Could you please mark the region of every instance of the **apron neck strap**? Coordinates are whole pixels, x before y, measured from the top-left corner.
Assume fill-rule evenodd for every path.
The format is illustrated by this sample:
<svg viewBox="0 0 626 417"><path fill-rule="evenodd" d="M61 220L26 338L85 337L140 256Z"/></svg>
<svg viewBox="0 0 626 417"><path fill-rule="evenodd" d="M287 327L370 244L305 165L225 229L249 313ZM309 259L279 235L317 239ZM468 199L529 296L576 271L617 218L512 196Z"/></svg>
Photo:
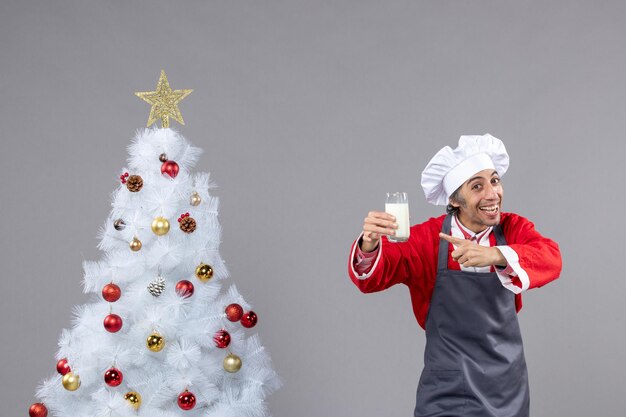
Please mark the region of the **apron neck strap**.
<svg viewBox="0 0 626 417"><path fill-rule="evenodd" d="M438 264L438 271L447 270L448 268L448 252L449 244L445 239L439 238ZM448 214L444 219L444 220L441 232L445 234L450 235L451 229L451 225L452 215Z"/></svg>
<svg viewBox="0 0 626 417"><path fill-rule="evenodd" d="M505 239L500 225L499 224L495 226L494 227L492 231L495 235L496 241L496 245L500 246L504 246L508 244L507 243Z"/></svg>

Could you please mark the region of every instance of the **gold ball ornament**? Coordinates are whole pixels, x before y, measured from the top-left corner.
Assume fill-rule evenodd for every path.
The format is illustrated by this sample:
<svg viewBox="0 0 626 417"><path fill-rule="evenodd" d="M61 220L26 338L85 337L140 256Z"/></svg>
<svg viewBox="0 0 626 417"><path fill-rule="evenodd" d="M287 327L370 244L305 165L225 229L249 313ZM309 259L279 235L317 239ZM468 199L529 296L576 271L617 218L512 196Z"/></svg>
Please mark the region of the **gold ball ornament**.
<svg viewBox="0 0 626 417"><path fill-rule="evenodd" d="M223 366L226 371L230 373L234 373L238 372L241 368L242 366L242 362L240 358L236 355L229 353L225 358L223 362Z"/></svg>
<svg viewBox="0 0 626 417"><path fill-rule="evenodd" d="M150 336L148 336L146 343L149 350L153 352L157 352L161 351L164 347L165 345L165 341L163 337L158 333L157 332L153 332Z"/></svg>
<svg viewBox="0 0 626 417"><path fill-rule="evenodd" d="M81 384L79 375L75 374L71 372L69 372L63 376L62 381L63 386L66 390L71 391L75 391L79 388Z"/></svg>
<svg viewBox="0 0 626 417"><path fill-rule="evenodd" d="M195 276L203 282L205 282L212 278L213 274L213 270L211 266L203 263L202 263L196 267Z"/></svg>
<svg viewBox="0 0 626 417"><path fill-rule="evenodd" d="M125 394L124 398L136 411L140 408L142 400L141 395L136 392L132 391Z"/></svg>
<svg viewBox="0 0 626 417"><path fill-rule="evenodd" d="M130 244L129 245L131 250L135 252L139 251L141 249L142 245L141 241L136 237L130 242Z"/></svg>
<svg viewBox="0 0 626 417"><path fill-rule="evenodd" d="M169 221L165 218L160 216L153 219L151 226L152 230L156 235L161 236L167 234L170 229L170 225Z"/></svg>
<svg viewBox="0 0 626 417"><path fill-rule="evenodd" d="M199 194L198 193L194 191L191 196L190 199L190 204L193 206L198 206L201 202L201 198Z"/></svg>

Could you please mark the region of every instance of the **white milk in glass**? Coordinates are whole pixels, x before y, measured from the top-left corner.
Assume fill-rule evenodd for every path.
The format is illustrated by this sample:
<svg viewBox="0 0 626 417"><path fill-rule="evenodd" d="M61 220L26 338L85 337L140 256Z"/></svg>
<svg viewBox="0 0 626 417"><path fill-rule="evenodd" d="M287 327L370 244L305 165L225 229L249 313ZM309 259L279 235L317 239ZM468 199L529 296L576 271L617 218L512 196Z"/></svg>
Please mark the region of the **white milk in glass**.
<svg viewBox="0 0 626 417"><path fill-rule="evenodd" d="M398 229L396 229L396 235L388 237L390 241L399 242L407 241L410 235L409 210L409 206L407 201L407 203L385 203L385 212L391 214L396 217L396 222L398 225Z"/></svg>

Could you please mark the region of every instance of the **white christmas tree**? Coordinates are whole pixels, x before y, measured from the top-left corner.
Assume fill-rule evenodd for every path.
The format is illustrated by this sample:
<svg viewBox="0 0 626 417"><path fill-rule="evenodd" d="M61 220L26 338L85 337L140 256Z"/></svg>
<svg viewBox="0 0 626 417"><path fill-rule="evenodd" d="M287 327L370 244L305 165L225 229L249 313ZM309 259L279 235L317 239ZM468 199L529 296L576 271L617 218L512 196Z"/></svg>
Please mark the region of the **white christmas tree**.
<svg viewBox="0 0 626 417"><path fill-rule="evenodd" d="M228 278L228 271L219 252L221 229L218 220L218 198L210 193L212 186L208 173L190 173L202 151L169 126L169 116L184 124L177 105L191 90L171 90L163 70L155 92L135 93L152 105L148 126L160 119L163 128L147 128L138 132L129 147L128 167L122 170L119 187L113 192L111 213L101 230L99 248L105 252L101 262L84 262L84 291L92 295L92 302L75 308L72 328L63 330L59 342L57 373L43 381L37 392L40 402L32 405L29 411L31 417L45 417L49 412L55 417L181 417L264 417L269 415L264 397L279 387L280 382L257 335L248 336L245 332L256 324L257 317L234 286L222 292L222 281Z"/></svg>

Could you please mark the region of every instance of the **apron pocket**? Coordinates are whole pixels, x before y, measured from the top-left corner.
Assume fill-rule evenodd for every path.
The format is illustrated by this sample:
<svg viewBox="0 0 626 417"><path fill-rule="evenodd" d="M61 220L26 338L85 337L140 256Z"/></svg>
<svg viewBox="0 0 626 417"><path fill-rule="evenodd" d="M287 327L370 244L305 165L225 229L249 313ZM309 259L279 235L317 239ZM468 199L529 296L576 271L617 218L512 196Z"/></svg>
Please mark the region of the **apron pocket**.
<svg viewBox="0 0 626 417"><path fill-rule="evenodd" d="M420 378L416 396L416 406L414 416L419 417L454 416L463 416L463 412L467 399L465 381L462 371L450 370L424 370Z"/></svg>

